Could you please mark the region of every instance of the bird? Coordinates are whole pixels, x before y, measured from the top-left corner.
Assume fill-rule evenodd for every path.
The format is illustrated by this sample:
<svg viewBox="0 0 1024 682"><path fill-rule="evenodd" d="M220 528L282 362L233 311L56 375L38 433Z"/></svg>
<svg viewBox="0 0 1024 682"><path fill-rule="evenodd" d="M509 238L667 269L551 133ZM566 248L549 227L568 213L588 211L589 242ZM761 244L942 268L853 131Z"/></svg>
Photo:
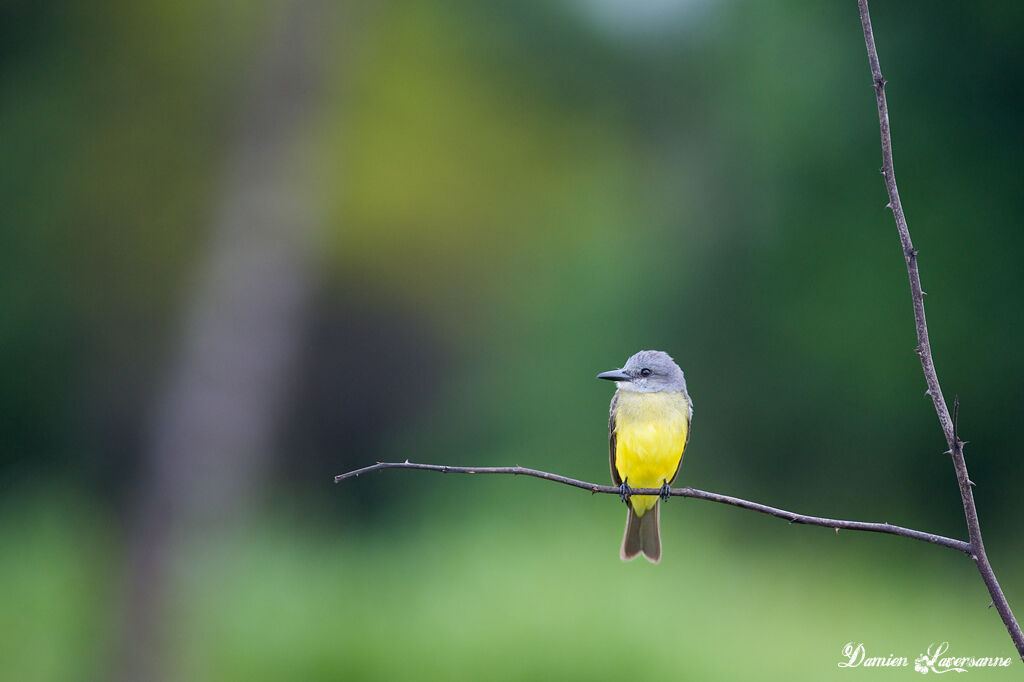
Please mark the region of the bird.
<svg viewBox="0 0 1024 682"><path fill-rule="evenodd" d="M684 373L670 355L662 351L642 350L631 356L621 368L600 373L596 378L614 381L617 388L610 405L608 428L611 477L628 509L626 526L619 557L626 562L641 554L652 563L659 563L662 554L659 521L659 501L670 497L670 485L678 473L689 438L694 406L687 392ZM660 488L660 495L631 495L631 488Z"/></svg>

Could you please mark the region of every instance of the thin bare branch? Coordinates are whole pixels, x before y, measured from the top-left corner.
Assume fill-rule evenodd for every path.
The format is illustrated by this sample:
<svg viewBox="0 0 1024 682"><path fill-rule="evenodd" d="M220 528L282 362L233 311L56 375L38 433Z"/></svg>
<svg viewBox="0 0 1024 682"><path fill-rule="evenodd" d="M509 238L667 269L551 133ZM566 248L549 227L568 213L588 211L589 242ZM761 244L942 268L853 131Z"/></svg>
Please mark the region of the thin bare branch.
<svg viewBox="0 0 1024 682"><path fill-rule="evenodd" d="M953 549L970 555L970 545L963 541L890 524L842 520L804 515L731 496L686 487L670 489L670 495L698 499L730 505L787 520L792 524L812 525L847 530L874 532L901 536ZM406 462L382 462L336 476L335 483L363 474L384 469L410 469L436 471L442 473L481 474L503 474L529 476L576 487L595 493L620 495L620 489L616 486L596 484L543 471L518 466L504 467L467 467ZM636 488L631 490L632 494L657 495L662 491L658 488L648 489Z"/></svg>
<svg viewBox="0 0 1024 682"><path fill-rule="evenodd" d="M960 440L956 420L958 414L951 418L949 410L944 400L932 357L924 308L924 298L918 270L917 254L912 242L895 180L889 119L885 90L886 82L881 72L871 24L867 0L858 0L862 26L873 82L879 119L883 161L882 170L889 199L903 249L909 278L918 343L917 349L928 389L927 393L931 398L948 446L947 454L951 455L961 494L971 549L970 553L989 591L993 602L1023 661L1024 659L1024 636L1000 587L985 551L972 488L963 453L964 442ZM959 411L959 400L955 412Z"/></svg>

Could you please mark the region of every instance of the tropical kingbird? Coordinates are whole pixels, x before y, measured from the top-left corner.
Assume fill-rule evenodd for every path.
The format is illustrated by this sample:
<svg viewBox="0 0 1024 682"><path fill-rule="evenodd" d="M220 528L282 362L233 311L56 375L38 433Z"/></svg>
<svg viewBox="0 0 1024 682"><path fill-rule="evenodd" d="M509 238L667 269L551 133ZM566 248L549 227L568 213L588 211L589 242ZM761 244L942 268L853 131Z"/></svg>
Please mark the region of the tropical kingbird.
<svg viewBox="0 0 1024 682"><path fill-rule="evenodd" d="M683 372L669 355L661 351L640 351L628 359L623 368L598 374L597 378L616 381L617 389L611 401L609 423L610 465L612 481L619 487L628 508L627 523L620 553L622 560L630 560L640 553L653 563L658 563L662 555L659 525L659 497L650 495L630 495L631 488L661 488L661 500L668 500L670 485L678 472L689 437L693 411Z"/></svg>

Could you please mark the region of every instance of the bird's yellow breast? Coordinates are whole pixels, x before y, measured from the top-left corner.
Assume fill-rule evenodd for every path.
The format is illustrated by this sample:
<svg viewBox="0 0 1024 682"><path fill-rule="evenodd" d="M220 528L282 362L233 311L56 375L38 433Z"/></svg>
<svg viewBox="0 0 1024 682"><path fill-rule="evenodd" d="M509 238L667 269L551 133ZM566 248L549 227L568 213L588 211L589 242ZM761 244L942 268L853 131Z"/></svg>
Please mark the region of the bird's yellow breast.
<svg viewBox="0 0 1024 682"><path fill-rule="evenodd" d="M690 418L690 406L683 392L644 393L619 391L615 411L616 447L615 465L620 478L632 488L658 488L672 479L678 468L686 444ZM657 500L655 496L633 496L631 503L638 516L654 506Z"/></svg>

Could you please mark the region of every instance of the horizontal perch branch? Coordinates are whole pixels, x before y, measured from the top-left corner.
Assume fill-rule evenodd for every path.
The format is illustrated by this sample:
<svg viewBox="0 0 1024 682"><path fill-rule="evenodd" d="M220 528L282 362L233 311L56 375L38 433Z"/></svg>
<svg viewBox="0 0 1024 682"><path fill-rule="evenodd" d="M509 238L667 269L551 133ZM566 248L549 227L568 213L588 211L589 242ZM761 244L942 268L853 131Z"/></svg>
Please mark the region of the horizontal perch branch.
<svg viewBox="0 0 1024 682"><path fill-rule="evenodd" d="M787 520L792 524L813 525L838 529L883 533L915 539L970 554L972 549L967 542L934 534L885 523L851 521L804 515L738 498L688 487L670 489L670 495L698 499L730 505ZM467 467L406 462L379 462L373 465L339 475L334 478L335 483L369 472L386 469L412 469L434 471L442 473L479 474L504 474L529 476L577 487L593 493L620 494L620 489L616 486L596 484L543 471L518 466L504 467ZM662 489L633 488L631 494L659 495Z"/></svg>

